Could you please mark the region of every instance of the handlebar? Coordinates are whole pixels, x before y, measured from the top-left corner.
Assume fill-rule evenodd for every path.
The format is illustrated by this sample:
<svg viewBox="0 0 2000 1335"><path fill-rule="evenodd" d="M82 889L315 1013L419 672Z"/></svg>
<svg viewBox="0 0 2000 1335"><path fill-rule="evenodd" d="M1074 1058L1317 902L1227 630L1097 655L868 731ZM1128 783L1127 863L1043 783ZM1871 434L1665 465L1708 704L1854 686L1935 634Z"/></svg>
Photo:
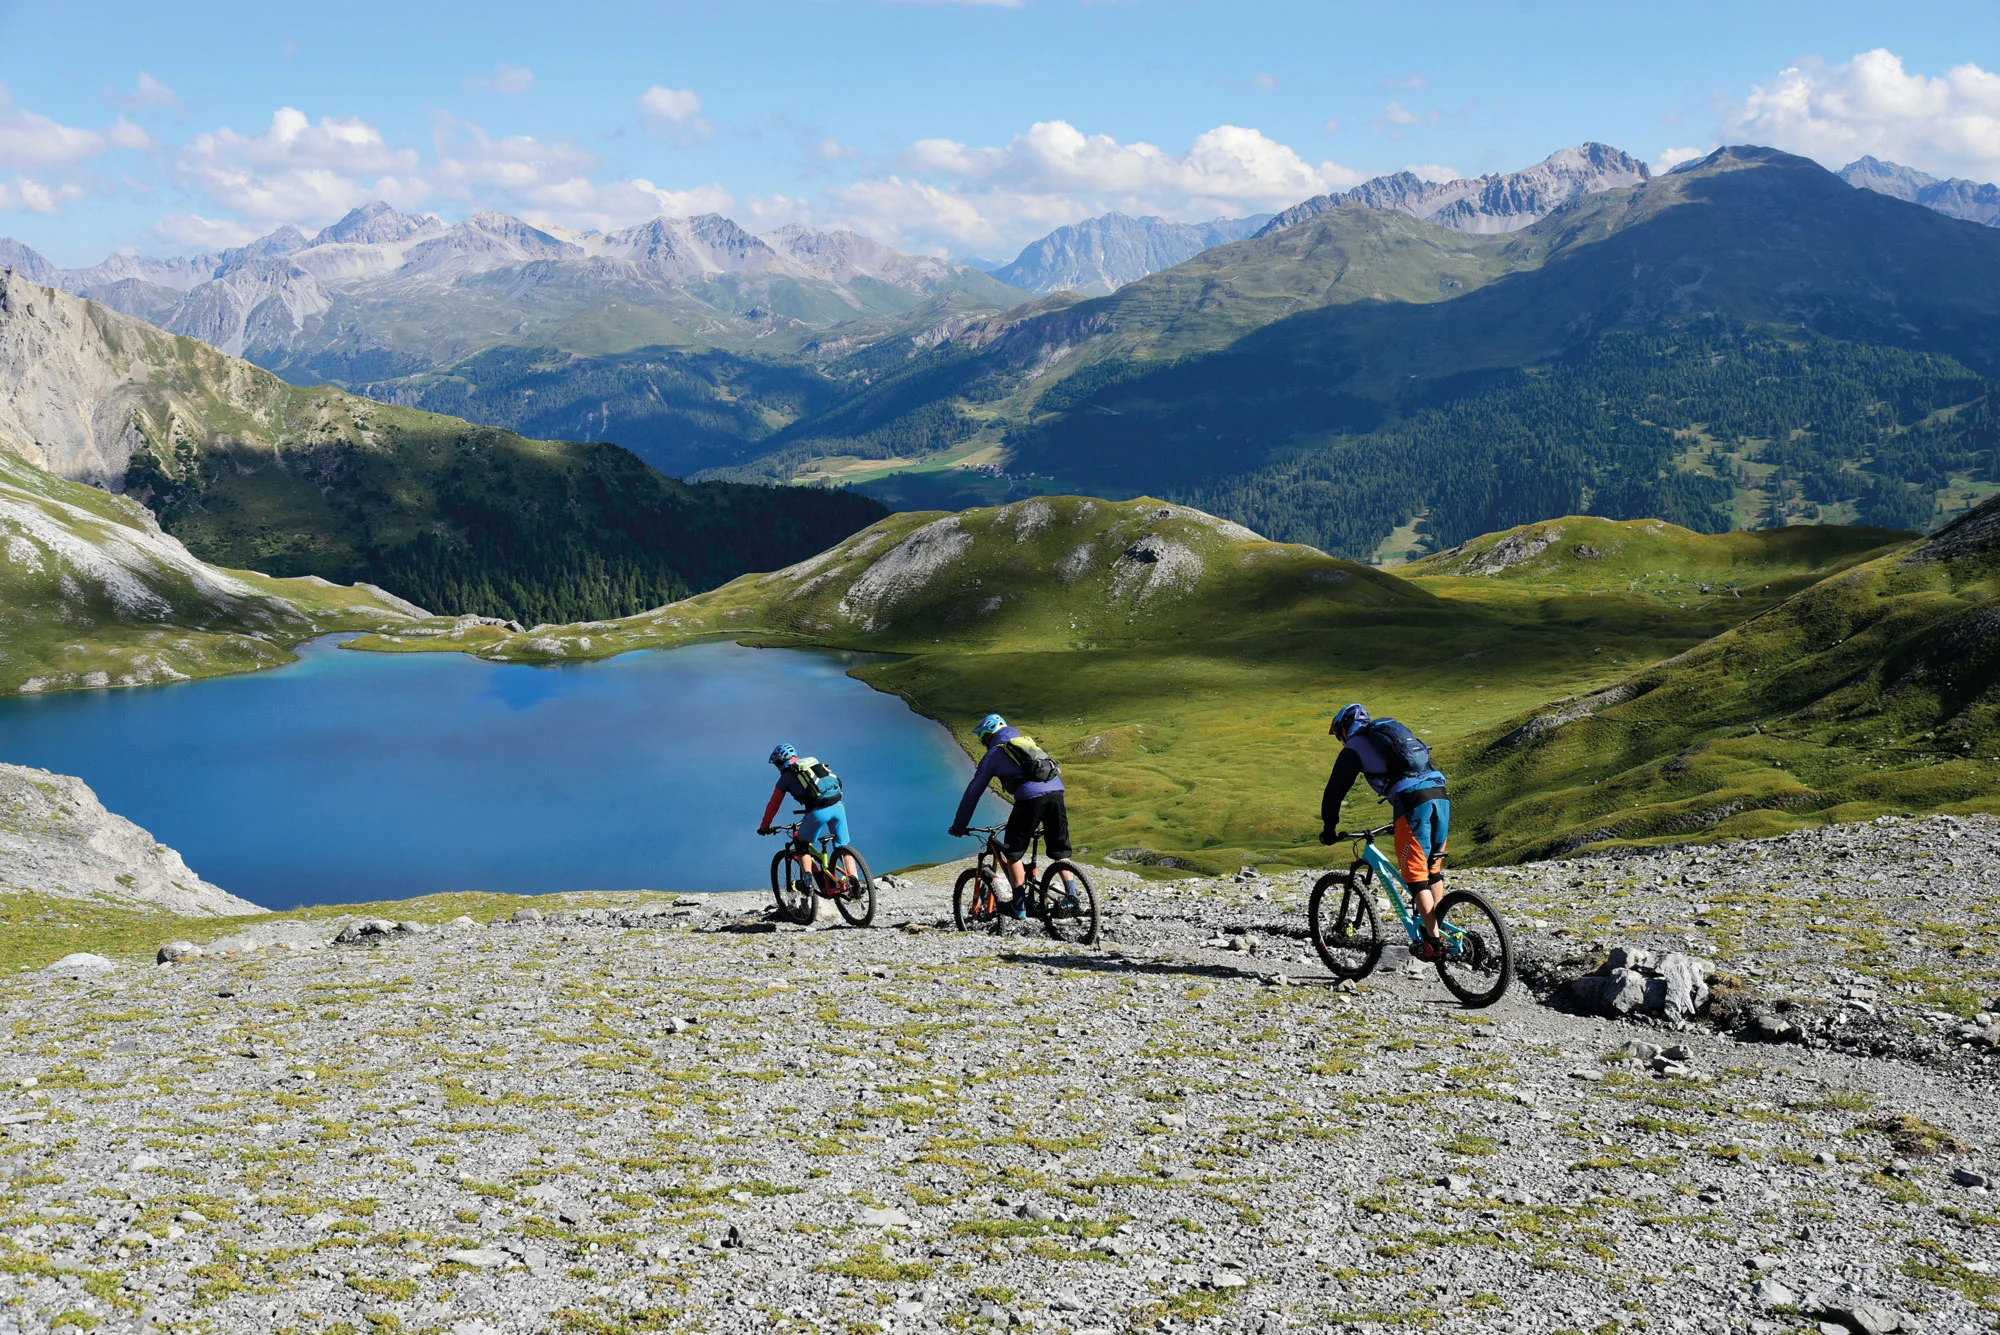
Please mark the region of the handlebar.
<svg viewBox="0 0 2000 1335"><path fill-rule="evenodd" d="M1395 825L1391 824L1364 831L1356 831L1336 832L1334 836L1335 841L1346 840L1371 840L1393 831Z"/></svg>
<svg viewBox="0 0 2000 1335"><path fill-rule="evenodd" d="M982 827L965 827L965 836L996 834L1005 830L1007 826L1004 823Z"/></svg>

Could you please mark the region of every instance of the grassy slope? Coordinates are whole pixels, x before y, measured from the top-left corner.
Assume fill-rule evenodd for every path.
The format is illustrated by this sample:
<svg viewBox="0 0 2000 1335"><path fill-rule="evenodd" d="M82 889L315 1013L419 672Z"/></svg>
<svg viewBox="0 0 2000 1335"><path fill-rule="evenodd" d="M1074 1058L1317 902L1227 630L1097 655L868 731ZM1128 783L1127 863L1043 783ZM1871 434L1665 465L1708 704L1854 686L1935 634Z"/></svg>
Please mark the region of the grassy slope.
<svg viewBox="0 0 2000 1335"><path fill-rule="evenodd" d="M1813 586L1723 635L1622 681L1608 694L1513 716L1468 739L1459 773L1460 806L1492 857L1514 859L1616 841L1681 839L1693 834L1763 836L1807 823L1940 808L2000 811L2000 554L2000 503L1989 502L1923 542L1905 545Z"/></svg>
<svg viewBox="0 0 2000 1335"><path fill-rule="evenodd" d="M856 673L948 724L970 747L970 722L995 708L1036 733L1064 762L1080 842L1098 854L1137 848L1218 870L1246 861L1316 862L1317 796L1335 752L1325 720L1349 698L1407 719L1440 743L1448 761L1503 720L1562 695L1595 690L1730 629L1815 577L1881 547L1880 531L1828 529L1704 537L1666 526L1566 519L1583 542L1614 553L1567 589L1523 571L1490 580L1420 572L1409 580L1256 536L1178 506L1056 498L955 515L897 514L809 562L627 620L519 637L488 628L363 639L356 647L390 650L458 649L513 662L593 657L722 634L776 644L814 644L901 654ZM1628 589L1623 570L1654 561L1740 583L1742 596L1687 596L1676 584ZM1150 538L1162 559L1149 564L1126 555ZM1170 573L1188 558L1200 577L1175 585Z"/></svg>
<svg viewBox="0 0 2000 1335"><path fill-rule="evenodd" d="M314 579L275 579L247 572L206 569L160 534L145 510L128 500L54 477L0 450L0 693L99 685L133 685L254 670L292 661L289 647L324 632L372 630L402 624L408 617L366 588L342 587Z"/></svg>

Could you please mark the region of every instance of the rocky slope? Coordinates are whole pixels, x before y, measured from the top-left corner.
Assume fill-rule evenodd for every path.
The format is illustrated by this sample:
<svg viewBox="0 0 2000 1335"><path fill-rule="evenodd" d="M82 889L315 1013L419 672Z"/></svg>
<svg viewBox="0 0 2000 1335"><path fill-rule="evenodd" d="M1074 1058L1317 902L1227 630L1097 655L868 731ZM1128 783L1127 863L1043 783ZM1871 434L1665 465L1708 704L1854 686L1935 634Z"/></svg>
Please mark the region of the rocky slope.
<svg viewBox="0 0 2000 1335"><path fill-rule="evenodd" d="M190 916L222 916L261 913L265 910L204 881L186 866L178 852L157 843L148 832L104 808L92 790L79 779L0 762L0 894L31 894L121 908L147 907Z"/></svg>
<svg viewBox="0 0 2000 1335"><path fill-rule="evenodd" d="M665 477L617 446L533 440L441 415L394 407L329 388L304 389L204 344L0 269L0 446L57 475L135 493L203 560L346 583L366 579L446 611L545 620L633 612L726 580L752 565L803 557L884 512L870 500L717 483L689 486Z"/></svg>
<svg viewBox="0 0 2000 1335"><path fill-rule="evenodd" d="M18 1041L0 1053L8 1225L0 1323L135 1331L150 1323L249 1333L309 1323L486 1334L561 1328L835 1329L1262 1332L1419 1326L1523 1335L1616 1328L1771 1335L1800 1328L1974 1335L1994 1319L1995 1032L1974 1023L1990 967L1994 825L1886 825L1735 850L1555 864L1515 876L1468 876L1511 914L1524 957L1584 968L1609 940L1696 942L1782 1023L1773 1042L1702 1019L1688 1032L1576 1014L1521 985L1494 1010L1466 1013L1395 959L1358 987L1334 987L1301 939L1303 879L1142 884L1102 871L1112 938L1100 949L947 930L946 868L891 888L882 920L907 931L773 928L756 897L559 899L494 921L384 923L358 946L0 977L0 1008ZM1863 885L1849 870L1946 849L1955 874L1941 883ZM1851 910L1898 914L1917 934L1862 932ZM1964 986L1951 1000L1927 992L1926 972ZM1894 1034L1926 1036L1928 1054L1881 1042Z"/></svg>
<svg viewBox="0 0 2000 1335"><path fill-rule="evenodd" d="M1838 175L1849 184L1927 207L1946 215L1988 225L2000 226L2000 186L1958 178L1941 179L1908 167L1866 156L1842 168Z"/></svg>
<svg viewBox="0 0 2000 1335"><path fill-rule="evenodd" d="M1208 249L1255 235L1271 218L1263 214L1237 219L1219 219L1203 224L1176 223L1154 216L1135 218L1116 212L1062 227L1025 247L1011 263L989 271L994 278L1011 286L1035 293L1069 291L1087 295L1105 295L1132 281L1183 262Z"/></svg>
<svg viewBox="0 0 2000 1335"><path fill-rule="evenodd" d="M1276 214L1256 235L1269 235L1299 225L1346 204L1403 212L1439 225L1476 233L1507 233L1527 227L1574 199L1646 182L1651 174L1646 164L1617 149L1593 142L1558 151L1534 167L1515 172L1436 181L1405 171L1372 179L1349 190L1315 197Z"/></svg>
<svg viewBox="0 0 2000 1335"><path fill-rule="evenodd" d="M162 532L152 513L132 500L59 479L0 449L0 693L147 685L272 666L291 661L289 647L321 632L389 629L428 616L424 610L370 585L344 587L309 578L279 580L251 572L216 569L193 558L178 540Z"/></svg>

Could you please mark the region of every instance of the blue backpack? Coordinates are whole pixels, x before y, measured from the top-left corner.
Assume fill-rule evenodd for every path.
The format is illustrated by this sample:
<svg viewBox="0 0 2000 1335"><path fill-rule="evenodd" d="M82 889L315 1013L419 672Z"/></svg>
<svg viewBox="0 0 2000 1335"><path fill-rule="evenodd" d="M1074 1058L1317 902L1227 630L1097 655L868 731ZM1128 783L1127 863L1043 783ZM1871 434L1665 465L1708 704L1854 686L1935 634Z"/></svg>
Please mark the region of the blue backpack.
<svg viewBox="0 0 2000 1335"><path fill-rule="evenodd" d="M1388 777L1391 783L1420 775L1432 769L1431 753L1427 745L1403 724L1391 717L1373 720L1356 732L1368 734L1393 770Z"/></svg>

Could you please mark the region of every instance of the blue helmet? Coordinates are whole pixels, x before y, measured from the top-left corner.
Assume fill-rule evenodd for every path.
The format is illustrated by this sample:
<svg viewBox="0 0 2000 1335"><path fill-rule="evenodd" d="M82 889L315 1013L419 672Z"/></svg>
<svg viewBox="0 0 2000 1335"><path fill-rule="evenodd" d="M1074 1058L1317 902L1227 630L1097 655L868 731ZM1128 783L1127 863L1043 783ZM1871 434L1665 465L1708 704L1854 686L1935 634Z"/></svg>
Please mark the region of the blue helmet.
<svg viewBox="0 0 2000 1335"><path fill-rule="evenodd" d="M781 768L797 758L798 752L791 744L780 744L769 754L768 763Z"/></svg>
<svg viewBox="0 0 2000 1335"><path fill-rule="evenodd" d="M1005 719L996 713L990 713L979 722L975 730L977 736L982 740L1004 729L1008 726Z"/></svg>
<svg viewBox="0 0 2000 1335"><path fill-rule="evenodd" d="M1351 703L1340 710L1333 719L1330 734L1345 740L1357 727L1365 726L1371 719L1365 707L1358 703Z"/></svg>

